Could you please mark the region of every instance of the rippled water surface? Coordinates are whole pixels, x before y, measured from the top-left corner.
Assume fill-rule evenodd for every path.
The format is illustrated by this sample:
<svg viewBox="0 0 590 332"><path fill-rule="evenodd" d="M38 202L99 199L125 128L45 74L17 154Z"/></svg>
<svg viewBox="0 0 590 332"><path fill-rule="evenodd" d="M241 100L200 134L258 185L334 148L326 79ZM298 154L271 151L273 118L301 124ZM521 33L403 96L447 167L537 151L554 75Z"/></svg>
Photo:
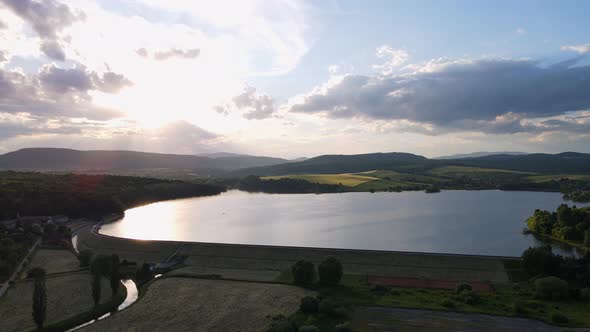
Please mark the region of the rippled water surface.
<svg viewBox="0 0 590 332"><path fill-rule="evenodd" d="M563 202L560 193L492 191L445 191L434 194L419 192L385 193L299 194L254 194L238 191L230 191L217 196L167 201L127 210L123 220L102 226L101 233L114 236L143 239L300 246L475 254L519 256L526 247L543 244L532 235L522 235L525 220L536 208L553 210ZM555 244L554 250L567 254L572 250Z"/></svg>

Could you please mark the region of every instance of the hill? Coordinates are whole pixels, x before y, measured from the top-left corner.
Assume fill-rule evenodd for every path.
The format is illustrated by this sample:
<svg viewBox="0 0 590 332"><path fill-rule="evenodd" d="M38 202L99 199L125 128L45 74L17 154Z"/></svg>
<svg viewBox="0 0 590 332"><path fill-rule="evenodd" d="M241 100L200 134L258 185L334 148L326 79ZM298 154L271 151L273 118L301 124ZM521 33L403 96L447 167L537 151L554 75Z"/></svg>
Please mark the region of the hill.
<svg viewBox="0 0 590 332"><path fill-rule="evenodd" d="M241 168L273 165L288 162L285 159L242 155L228 156L226 155L214 158L202 156L154 153L131 151L105 151L101 150L89 151L82 151L69 149L51 148L28 148L0 155L0 169L21 170L43 170L96 171L131 171L151 169L196 170L233 170Z"/></svg>
<svg viewBox="0 0 590 332"><path fill-rule="evenodd" d="M573 152L566 152L557 154L544 154L540 153L524 155L510 155L504 154L487 156L475 158L452 160L446 160L447 163L465 166L481 167L503 169L518 171L545 173L575 173L590 174L590 154Z"/></svg>
<svg viewBox="0 0 590 332"><path fill-rule="evenodd" d="M494 152L480 151L482 152L477 152L462 154L457 154L445 156L441 156L433 158L434 159L444 160L447 159L458 159L473 158L489 156L494 155L525 155L528 153L522 152L506 151L498 152Z"/></svg>

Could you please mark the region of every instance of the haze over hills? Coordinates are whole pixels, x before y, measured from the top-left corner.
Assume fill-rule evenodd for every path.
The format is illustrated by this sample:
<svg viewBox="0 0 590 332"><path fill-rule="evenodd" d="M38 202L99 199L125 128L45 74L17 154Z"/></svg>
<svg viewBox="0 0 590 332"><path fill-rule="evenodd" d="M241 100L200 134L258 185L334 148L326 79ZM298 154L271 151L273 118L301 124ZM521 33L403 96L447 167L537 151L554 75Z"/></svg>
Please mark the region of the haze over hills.
<svg viewBox="0 0 590 332"><path fill-rule="evenodd" d="M28 170L112 172L128 172L148 170L167 170L198 173L202 175L213 175L237 177L252 175L259 176L316 173L351 173L375 170L392 170L409 173L418 172L435 167L452 165L546 173L569 173L590 174L590 154L567 152L556 154L498 154L475 157L452 159L432 159L409 153L376 153L352 155L324 155L300 161L294 161L278 158L243 155L230 155L223 153L214 158L203 156L151 153L132 151L82 151L67 149L45 148L28 148L0 155L0 169Z"/></svg>
<svg viewBox="0 0 590 332"><path fill-rule="evenodd" d="M529 154L524 152L508 151L492 152L484 151L479 151L481 152L476 152L461 154L456 154L444 156L439 156L432 159L459 159L472 158L483 157L493 155L497 155L501 154L508 155L524 155Z"/></svg>
<svg viewBox="0 0 590 332"><path fill-rule="evenodd" d="M0 155L0 169L59 170L73 170L80 171L89 170L122 171L153 169L200 170L218 169L223 170L233 170L241 168L273 165L287 162L289 160L278 158L241 155L227 156L221 156L213 158L203 156L151 153L132 151L108 151L104 150L84 151L56 148L27 148Z"/></svg>

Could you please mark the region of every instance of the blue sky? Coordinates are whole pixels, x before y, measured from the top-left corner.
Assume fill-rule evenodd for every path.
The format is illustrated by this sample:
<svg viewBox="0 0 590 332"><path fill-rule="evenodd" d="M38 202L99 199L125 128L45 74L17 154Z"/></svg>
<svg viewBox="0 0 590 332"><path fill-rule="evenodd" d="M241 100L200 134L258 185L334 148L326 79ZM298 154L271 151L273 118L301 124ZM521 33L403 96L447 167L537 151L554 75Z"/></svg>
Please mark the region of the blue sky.
<svg viewBox="0 0 590 332"><path fill-rule="evenodd" d="M589 1L278 1L88 0L0 0L0 153L30 146L56 146L83 149L122 149L182 153L226 151L287 157L310 156L328 153L357 153L383 151L406 151L430 156L486 150L539 152L590 151L590 24L587 17Z"/></svg>

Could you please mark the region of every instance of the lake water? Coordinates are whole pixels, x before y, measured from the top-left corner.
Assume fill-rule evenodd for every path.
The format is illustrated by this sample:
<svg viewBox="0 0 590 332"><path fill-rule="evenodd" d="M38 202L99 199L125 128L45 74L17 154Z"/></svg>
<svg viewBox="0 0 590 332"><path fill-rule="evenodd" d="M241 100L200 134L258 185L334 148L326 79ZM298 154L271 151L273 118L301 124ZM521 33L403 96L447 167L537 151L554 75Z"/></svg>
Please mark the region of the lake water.
<svg viewBox="0 0 590 332"><path fill-rule="evenodd" d="M526 219L537 209L555 210L563 201L560 193L533 192L485 191L444 191L434 194L419 192L385 193L296 194L275 194L249 193L233 190L217 196L165 201L127 210L123 219L103 226L100 233L108 235L138 239L169 240L206 242L342 248L512 256L519 256L527 247L545 244L534 236L522 234ZM571 256L573 249L554 243L554 251Z"/></svg>

